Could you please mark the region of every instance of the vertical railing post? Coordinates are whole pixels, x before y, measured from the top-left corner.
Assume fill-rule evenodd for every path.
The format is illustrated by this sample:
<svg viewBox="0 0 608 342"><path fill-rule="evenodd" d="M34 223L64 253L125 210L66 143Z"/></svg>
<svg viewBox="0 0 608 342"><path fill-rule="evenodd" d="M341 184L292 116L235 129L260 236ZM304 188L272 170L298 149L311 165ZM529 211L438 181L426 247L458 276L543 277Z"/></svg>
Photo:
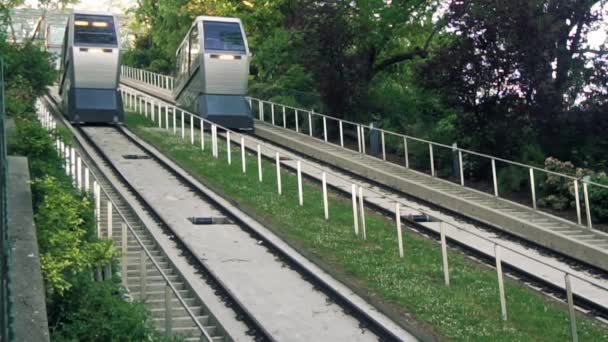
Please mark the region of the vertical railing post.
<svg viewBox="0 0 608 342"><path fill-rule="evenodd" d="M181 117L181 136L183 141L185 138L185 133L184 124L185 118L184 111L181 111L180 109Z"/></svg>
<svg viewBox="0 0 608 342"><path fill-rule="evenodd" d="M312 123L312 113L310 112L308 112L308 120L309 132L309 136L311 137L313 136Z"/></svg>
<svg viewBox="0 0 608 342"><path fill-rule="evenodd" d="M128 287L128 276L127 272L128 260L128 245L127 224L123 222L121 224L121 278L123 286L126 288Z"/></svg>
<svg viewBox="0 0 608 342"><path fill-rule="evenodd" d="M351 187L352 205L354 224L354 231L356 236L358 236L359 232L359 226L358 222L359 220L358 216L357 201L356 185L352 183Z"/></svg>
<svg viewBox="0 0 608 342"><path fill-rule="evenodd" d="M396 202L398 203L395 203L395 211L396 223L398 242L399 255L401 259L402 258L404 257L404 251L402 235L401 218L400 207L400 203Z"/></svg>
<svg viewBox="0 0 608 342"><path fill-rule="evenodd" d="M282 110L283 122L283 128L286 128L287 127L286 120L286 107L284 106L282 106Z"/></svg>
<svg viewBox="0 0 608 342"><path fill-rule="evenodd" d="M259 120L262 121L264 121L264 108L263 101L259 100L261 101L258 101L259 116Z"/></svg>
<svg viewBox="0 0 608 342"><path fill-rule="evenodd" d="M567 272L564 277L567 296L567 300L569 312L571 327L571 334L573 342L578 342L578 337L575 311L571 283L570 276Z"/></svg>
<svg viewBox="0 0 608 342"><path fill-rule="evenodd" d="M274 127L275 124L275 108L274 103L271 102L270 105L271 103L271 122Z"/></svg>
<svg viewBox="0 0 608 342"><path fill-rule="evenodd" d="M112 239L113 227L113 208L112 203L108 198L107 205L107 238L111 240Z"/></svg>
<svg viewBox="0 0 608 342"><path fill-rule="evenodd" d="M409 168L409 155L408 148L407 137L404 136L404 148L405 166L407 168Z"/></svg>
<svg viewBox="0 0 608 342"><path fill-rule="evenodd" d="M258 176L259 182L262 182L263 178L262 169L261 148L260 144L257 144L257 153L258 171Z"/></svg>
<svg viewBox="0 0 608 342"><path fill-rule="evenodd" d="M463 164L462 151L460 150L458 150L458 160L459 166L460 182L461 186L464 186L464 179Z"/></svg>
<svg viewBox="0 0 608 342"><path fill-rule="evenodd" d="M85 166L84 181L84 189L87 194L90 190L90 172L89 168Z"/></svg>
<svg viewBox="0 0 608 342"><path fill-rule="evenodd" d="M433 146L430 142L429 145L429 155L430 159L431 175L433 177L435 177L434 157L433 152Z"/></svg>
<svg viewBox="0 0 608 342"><path fill-rule="evenodd" d="M341 120L339 120L339 126L340 142L341 147L344 147L343 130L343 121Z"/></svg>
<svg viewBox="0 0 608 342"><path fill-rule="evenodd" d="M385 140L385 136L384 131L381 131L381 142L382 154L382 158L385 162L386 160L386 155Z"/></svg>
<svg viewBox="0 0 608 342"><path fill-rule="evenodd" d="M323 116L323 130L324 140L327 144L328 140L327 131L327 125L326 118L327 117Z"/></svg>
<svg viewBox="0 0 608 342"><path fill-rule="evenodd" d="M582 223L582 219L580 203L579 188L579 184L577 179L575 179L574 182L575 199L577 216L577 221L580 226Z"/></svg>
<svg viewBox="0 0 608 342"><path fill-rule="evenodd" d="M360 185L358 190L359 196L359 209L361 222L361 226L363 235L363 239L366 240L366 226L365 217L364 204L363 189Z"/></svg>
<svg viewBox="0 0 608 342"><path fill-rule="evenodd" d="M176 121L177 113L177 109L176 107L172 107L172 114L173 132L174 136L177 132L176 133L177 128Z"/></svg>
<svg viewBox="0 0 608 342"><path fill-rule="evenodd" d="M535 183L534 174L534 170L533 168L529 168L530 182L531 190L531 194L533 205L533 207L536 211L537 207L536 200Z"/></svg>
<svg viewBox="0 0 608 342"><path fill-rule="evenodd" d="M590 203L588 193L588 186L587 182L583 179L583 191L584 195L585 207L587 219L587 225L590 230L592 227L592 220L590 207Z"/></svg>
<svg viewBox="0 0 608 342"><path fill-rule="evenodd" d="M200 120L200 132L201 146L201 150L205 151L205 146L204 129L204 121L201 117Z"/></svg>
<svg viewBox="0 0 608 342"><path fill-rule="evenodd" d="M298 160L297 163L297 171L298 189L298 193L299 205L302 206L303 206L303 191L302 182L301 165L301 161Z"/></svg>
<svg viewBox="0 0 608 342"><path fill-rule="evenodd" d="M496 174L496 167L495 160L493 157L491 160L492 171L493 183L494 193L495 197L498 197L499 195L498 190L498 186Z"/></svg>
<svg viewBox="0 0 608 342"><path fill-rule="evenodd" d="M450 286L449 270L448 259L447 250L447 246L445 232L445 225L443 221L441 221L440 224L440 237L441 241L442 259L443 263L444 279L446 286Z"/></svg>
<svg viewBox="0 0 608 342"><path fill-rule="evenodd" d="M495 244L494 246L495 258L497 274L499 289L499 293L501 308L501 317L503 321L507 321L507 313L505 293L504 287L502 267L501 257L500 250L500 246Z"/></svg>
<svg viewBox="0 0 608 342"><path fill-rule="evenodd" d="M244 137L242 135L240 140L241 150L241 155L242 173L245 174L246 172L246 170L245 147Z"/></svg>
<svg viewBox="0 0 608 342"><path fill-rule="evenodd" d="M358 152L361 153L362 153L361 134L361 125L357 125L357 134Z"/></svg>
<svg viewBox="0 0 608 342"><path fill-rule="evenodd" d="M280 157L278 150L275 154L276 171L277 177L277 191L280 196L282 193L281 175L280 158Z"/></svg>
<svg viewBox="0 0 608 342"><path fill-rule="evenodd" d="M328 203L327 188L326 173L322 172L322 187L323 195L324 211L324 215L325 221L329 219Z"/></svg>
<svg viewBox="0 0 608 342"><path fill-rule="evenodd" d="M298 110L296 109L294 109L295 113L295 121L296 133L299 133L299 125Z"/></svg>
<svg viewBox="0 0 608 342"><path fill-rule="evenodd" d="M230 131L226 131L226 141L227 159L228 165L231 165L231 144Z"/></svg>
<svg viewBox="0 0 608 342"><path fill-rule="evenodd" d="M194 116L192 115L190 115L190 135L191 145L194 145L194 126L193 124L194 120Z"/></svg>

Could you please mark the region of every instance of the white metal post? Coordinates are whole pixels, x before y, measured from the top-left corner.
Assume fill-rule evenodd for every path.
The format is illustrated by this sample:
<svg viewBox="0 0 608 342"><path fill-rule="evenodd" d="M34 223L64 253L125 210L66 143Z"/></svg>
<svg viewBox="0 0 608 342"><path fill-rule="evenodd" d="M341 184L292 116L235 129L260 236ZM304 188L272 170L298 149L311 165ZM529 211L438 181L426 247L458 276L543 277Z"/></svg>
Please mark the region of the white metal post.
<svg viewBox="0 0 608 342"><path fill-rule="evenodd" d="M497 198L499 196L498 191L498 185L497 181L496 170L495 160L493 157L491 160L492 170L493 184L494 190L494 194Z"/></svg>
<svg viewBox="0 0 608 342"><path fill-rule="evenodd" d="M231 144L230 131L226 131L226 143L227 157L227 161L230 166L231 164Z"/></svg>
<svg viewBox="0 0 608 342"><path fill-rule="evenodd" d="M127 275L128 255L128 244L127 231L127 227L126 223L122 222L121 225L121 278L123 286L126 287L127 285Z"/></svg>
<svg viewBox="0 0 608 342"><path fill-rule="evenodd" d="M190 115L190 136L191 144L194 145L194 124L193 126L194 116L192 115Z"/></svg>
<svg viewBox="0 0 608 342"><path fill-rule="evenodd" d="M358 221L359 221L358 216L357 202L356 185L352 183L351 187L352 205L353 210L354 228L355 235L358 236L359 232L359 228Z"/></svg>
<svg viewBox="0 0 608 342"><path fill-rule="evenodd" d="M500 250L500 246L495 244L494 246L495 252L495 257L497 274L499 287L499 292L501 308L501 316L502 320L507 321L507 312L505 294L503 279L502 265L501 258Z"/></svg>
<svg viewBox="0 0 608 342"><path fill-rule="evenodd" d="M80 156L77 156L76 170L77 174L77 185L78 189L82 191L83 187L82 180L82 161Z"/></svg>
<svg viewBox="0 0 608 342"><path fill-rule="evenodd" d="M326 117L324 115L323 118L323 130L324 140L326 143L328 142L327 129Z"/></svg>
<svg viewBox="0 0 608 342"><path fill-rule="evenodd" d="M72 177L76 182L76 152L74 147L71 147L70 157L71 173Z"/></svg>
<svg viewBox="0 0 608 342"><path fill-rule="evenodd" d="M398 242L399 254L400 258L404 258L404 251L402 233L401 220L400 205L397 201L397 203L395 203L395 209L396 223Z"/></svg>
<svg viewBox="0 0 608 342"><path fill-rule="evenodd" d="M440 237L441 241L442 259L443 263L444 279L446 286L450 286L449 270L448 259L447 250L447 246L445 232L445 225L443 221L441 221L440 224Z"/></svg>
<svg viewBox="0 0 608 342"><path fill-rule="evenodd" d="M262 172L262 166L261 151L261 147L258 143L257 145L257 154L258 170L258 174L259 182L262 182L263 177Z"/></svg>
<svg viewBox="0 0 608 342"><path fill-rule="evenodd" d="M284 106L282 106L283 123L283 127L286 128L286 107Z"/></svg>
<svg viewBox="0 0 608 342"><path fill-rule="evenodd" d="M531 191L531 195L534 209L537 209L536 198L535 187L534 170L533 168L529 168L530 181Z"/></svg>
<svg viewBox="0 0 608 342"><path fill-rule="evenodd" d="M567 299L570 319L572 340L574 342L578 341L576 318L573 299L571 283L570 279L570 275L566 273L564 278L567 294Z"/></svg>
<svg viewBox="0 0 608 342"><path fill-rule="evenodd" d="M583 183L583 188L585 205L587 220L587 225L590 230L592 227L592 221L590 207L590 203L588 193L588 185L584 180Z"/></svg>
<svg viewBox="0 0 608 342"><path fill-rule="evenodd" d="M204 121L201 117L200 120L200 132L201 146L201 150L204 150L205 148L204 128Z"/></svg>
<svg viewBox="0 0 608 342"><path fill-rule="evenodd" d="M340 143L341 147L344 147L343 130L343 121L341 120L339 120L339 127Z"/></svg>
<svg viewBox="0 0 608 342"><path fill-rule="evenodd" d="M246 169L245 148L244 138L242 135L240 140L241 150L241 155L242 173L244 174L246 173Z"/></svg>
<svg viewBox="0 0 608 342"><path fill-rule="evenodd" d="M433 150L433 146L430 142L429 144L429 154L430 160L431 176L434 177L435 177L434 159Z"/></svg>
<svg viewBox="0 0 608 342"><path fill-rule="evenodd" d="M113 208L112 203L108 198L107 205L107 235L108 239L112 239L113 227L113 220L112 222L113 216Z"/></svg>
<svg viewBox="0 0 608 342"><path fill-rule="evenodd" d="M574 183L575 199L577 215L577 221L580 226L582 223L581 210L580 205L579 190L579 186L577 178L576 180L575 178Z"/></svg>
<svg viewBox="0 0 608 342"><path fill-rule="evenodd" d="M146 258L146 254L144 248L140 249L140 259L139 257L140 265L140 297L140 301L144 301L146 297L146 281L147 275Z"/></svg>
<svg viewBox="0 0 608 342"><path fill-rule="evenodd" d="M462 152L460 149L458 152L459 163L459 167L460 179L461 186L464 186L464 181L463 164Z"/></svg>
<svg viewBox="0 0 608 342"><path fill-rule="evenodd" d="M157 107L158 109L158 127L161 128L162 128L162 109L164 107L166 112L167 107L164 105L162 105L162 108L159 102ZM154 107L154 104L153 105Z"/></svg>
<svg viewBox="0 0 608 342"><path fill-rule="evenodd" d="M274 103L270 103L271 107L271 122L274 127L275 124L275 114Z"/></svg>
<svg viewBox="0 0 608 342"><path fill-rule="evenodd" d="M363 189L360 185L358 190L359 196L359 207L361 222L361 226L363 234L363 239L366 240L366 228L365 215L364 206Z"/></svg>
<svg viewBox="0 0 608 342"><path fill-rule="evenodd" d="M386 155L385 140L385 136L384 131L381 131L381 138L382 156L383 160L386 161Z"/></svg>
<svg viewBox="0 0 608 342"><path fill-rule="evenodd" d="M312 124L312 116L311 112L308 112L308 120L309 132L309 136L313 137Z"/></svg>
<svg viewBox="0 0 608 342"><path fill-rule="evenodd" d="M99 184L95 180L93 186L94 191L95 205L95 213L97 232L97 238L101 237L101 224L100 220L101 208L101 193Z"/></svg>
<svg viewBox="0 0 608 342"><path fill-rule="evenodd" d="M361 128L361 143L362 153L365 154L366 154L366 150L365 135L365 126L360 126Z"/></svg>
<svg viewBox="0 0 608 342"><path fill-rule="evenodd" d="M359 125L357 125L357 133L358 151L360 153L362 153L361 136L361 126Z"/></svg>
<svg viewBox="0 0 608 342"><path fill-rule="evenodd" d="M89 168L85 166L84 181L84 186L85 192L89 192L90 190L90 172Z"/></svg>
<svg viewBox="0 0 608 342"><path fill-rule="evenodd" d="M173 133L176 134L176 123L177 111L176 107L172 107L172 115L173 129Z"/></svg>
<svg viewBox="0 0 608 342"><path fill-rule="evenodd" d="M282 193L281 175L280 158L280 157L278 150L275 154L276 171L277 177L277 190L279 195L283 194Z"/></svg>
<svg viewBox="0 0 608 342"><path fill-rule="evenodd" d="M184 112L180 110L181 116L181 136L183 141L185 138L185 131L184 127L185 123L184 124L185 119Z"/></svg>
<svg viewBox="0 0 608 342"><path fill-rule="evenodd" d="M166 105L164 106L165 110L165 129L168 130L169 130L169 106Z"/></svg>
<svg viewBox="0 0 608 342"><path fill-rule="evenodd" d="M295 118L296 132L299 133L299 125L298 114L298 110L296 109L294 109L295 113Z"/></svg>
<svg viewBox="0 0 608 342"><path fill-rule="evenodd" d="M328 220L329 218L328 203L327 188L326 173L324 172L322 172L322 186L323 196L324 210L324 214L325 220Z"/></svg>
<svg viewBox="0 0 608 342"><path fill-rule="evenodd" d="M264 108L263 101L258 101L259 116L259 120L262 121L264 121L264 113L263 115Z"/></svg>
<svg viewBox="0 0 608 342"><path fill-rule="evenodd" d="M303 206L303 189L302 184L301 165L301 161L297 161L297 173L298 187L298 191L299 205L302 206Z"/></svg>
<svg viewBox="0 0 608 342"><path fill-rule="evenodd" d="M405 163L405 167L408 168L409 168L409 157L408 148L407 137L404 137L404 147Z"/></svg>

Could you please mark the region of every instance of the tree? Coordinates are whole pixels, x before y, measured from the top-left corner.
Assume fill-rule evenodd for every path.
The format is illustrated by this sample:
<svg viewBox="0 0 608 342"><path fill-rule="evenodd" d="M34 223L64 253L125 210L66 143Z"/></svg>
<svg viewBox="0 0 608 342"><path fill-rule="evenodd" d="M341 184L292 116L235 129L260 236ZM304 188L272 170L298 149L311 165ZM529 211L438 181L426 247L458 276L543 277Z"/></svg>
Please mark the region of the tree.
<svg viewBox="0 0 608 342"><path fill-rule="evenodd" d="M442 48L420 71L419 75L428 88L441 89L447 102L462 109L460 124L461 137L467 139L471 147L511 156L521 151L521 145L536 138L545 149L566 153L566 149L555 149L555 134L563 133L564 123L573 118L570 114L577 110L583 98L595 98L606 90L604 86L590 87L600 79L605 79L606 61L603 57L604 51L591 51L586 40L588 32L601 21L604 1L521 0L508 1L475 0L471 1L454 0L450 4L446 19L450 29L458 38L449 45Z"/></svg>

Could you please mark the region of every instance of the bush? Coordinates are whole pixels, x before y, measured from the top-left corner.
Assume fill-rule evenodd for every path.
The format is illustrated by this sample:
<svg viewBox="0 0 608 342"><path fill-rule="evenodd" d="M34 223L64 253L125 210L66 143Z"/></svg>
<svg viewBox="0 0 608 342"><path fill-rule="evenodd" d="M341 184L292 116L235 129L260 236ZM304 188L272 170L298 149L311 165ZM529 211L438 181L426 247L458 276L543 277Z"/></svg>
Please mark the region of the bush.
<svg viewBox="0 0 608 342"><path fill-rule="evenodd" d="M591 185L588 189L592 217L600 223L604 223L608 222L608 189L596 186ZM605 173L600 175L596 176L591 179L594 182L606 185L608 185L608 177Z"/></svg>
<svg viewBox="0 0 608 342"><path fill-rule="evenodd" d="M53 341L158 341L164 339L154 330L153 321L142 303L129 303L124 299L126 294L120 285L120 281L118 277L102 282L94 282L87 273L82 273L73 279L74 285L71 289L66 291L62 297L53 298L51 302L58 303L49 311L50 321L54 323Z"/></svg>

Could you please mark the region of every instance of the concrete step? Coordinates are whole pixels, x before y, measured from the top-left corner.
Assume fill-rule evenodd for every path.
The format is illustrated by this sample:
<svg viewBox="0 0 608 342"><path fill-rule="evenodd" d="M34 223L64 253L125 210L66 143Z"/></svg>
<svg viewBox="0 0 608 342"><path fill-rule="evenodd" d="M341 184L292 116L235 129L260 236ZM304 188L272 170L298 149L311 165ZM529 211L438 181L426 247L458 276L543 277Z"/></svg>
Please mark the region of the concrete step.
<svg viewBox="0 0 608 342"><path fill-rule="evenodd" d="M150 300L162 300L164 303L165 292L163 287L162 291L146 291L145 299L144 302L146 302ZM190 290L182 289L184 290L178 290L178 292L182 298L191 298L190 295L191 295ZM141 299L139 291L131 291L131 293L134 299L139 300Z"/></svg>
<svg viewBox="0 0 608 342"><path fill-rule="evenodd" d="M151 310L158 309L164 309L165 305L165 301L164 297L157 299L153 298L149 298L146 302L146 307ZM183 298L184 302L189 306L195 306L199 305L198 300L193 297L187 297ZM173 307L181 307L181 303L176 297L172 297L171 302Z"/></svg>
<svg viewBox="0 0 608 342"><path fill-rule="evenodd" d="M178 302L171 302L172 310L172 317L189 316L187 312L183 306ZM165 316L165 307L164 306L151 309L150 310L152 317L157 318L161 318ZM190 311L196 316L203 316L203 307L199 305L200 306L189 306Z"/></svg>
<svg viewBox="0 0 608 342"><path fill-rule="evenodd" d="M196 323L194 321L189 315L184 315L186 316L172 317L171 321L172 323L172 328L179 328L196 327ZM213 325L206 326L206 322L208 322L210 318L208 315L204 315L200 316L195 316L198 320L205 328L210 335L214 334L217 328ZM153 320L156 326L159 327L164 328L165 324L165 317L154 317Z"/></svg>
<svg viewBox="0 0 608 342"><path fill-rule="evenodd" d="M146 292L151 292L164 291L166 284L163 280L162 282L147 282L146 285ZM140 286L139 282L131 282L133 283L128 283L128 287L131 292L139 292L140 290ZM187 288L183 282L175 282L177 283L172 283L172 284L178 291L187 289Z"/></svg>

